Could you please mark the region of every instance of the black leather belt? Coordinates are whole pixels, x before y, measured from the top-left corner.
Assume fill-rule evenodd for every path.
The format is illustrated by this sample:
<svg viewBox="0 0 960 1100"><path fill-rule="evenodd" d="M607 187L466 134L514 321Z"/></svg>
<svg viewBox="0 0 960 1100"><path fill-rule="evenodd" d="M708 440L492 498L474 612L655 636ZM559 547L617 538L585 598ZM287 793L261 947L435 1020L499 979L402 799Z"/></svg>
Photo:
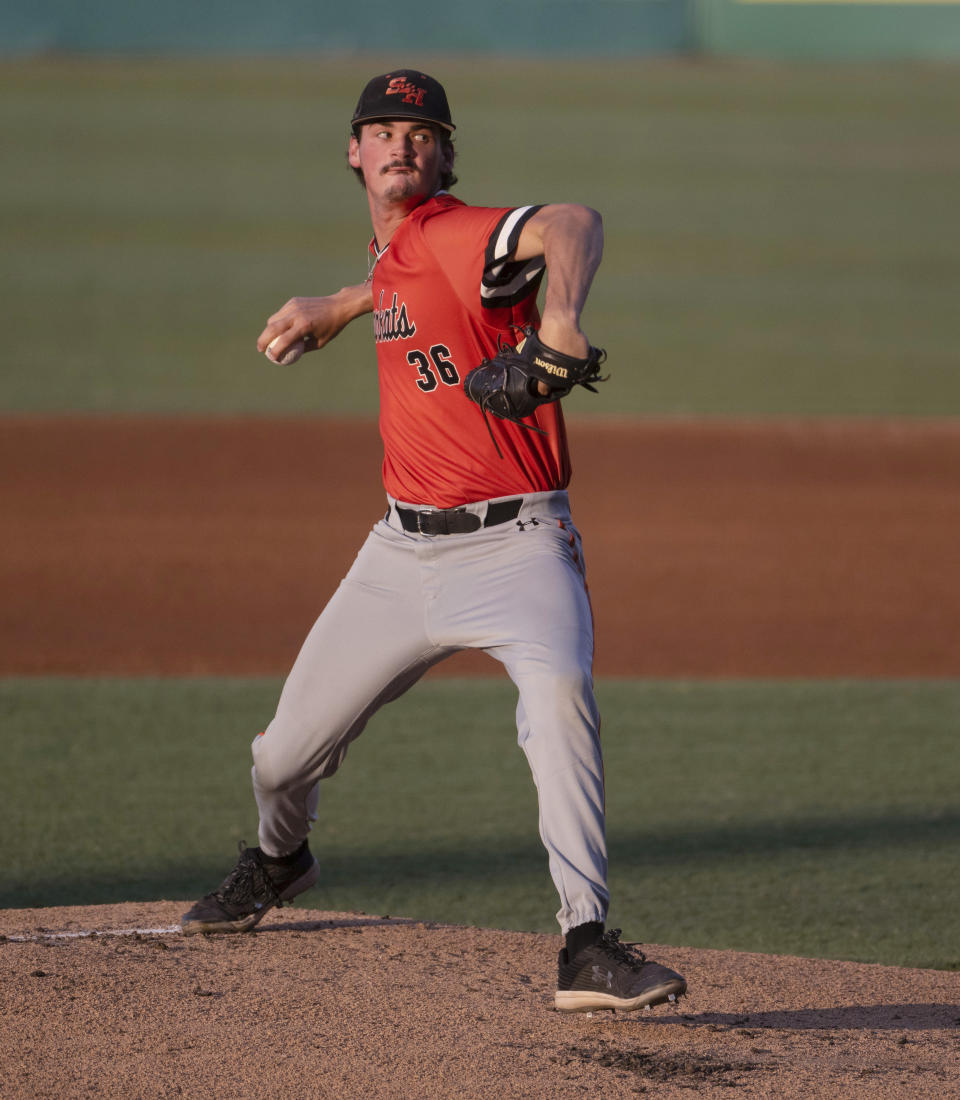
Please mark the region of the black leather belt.
<svg viewBox="0 0 960 1100"><path fill-rule="evenodd" d="M477 530L481 527L490 527L515 519L519 514L522 504L522 497L509 500L489 503L484 519L464 508L429 510L417 510L396 506L397 514L404 530L430 536L465 533Z"/></svg>

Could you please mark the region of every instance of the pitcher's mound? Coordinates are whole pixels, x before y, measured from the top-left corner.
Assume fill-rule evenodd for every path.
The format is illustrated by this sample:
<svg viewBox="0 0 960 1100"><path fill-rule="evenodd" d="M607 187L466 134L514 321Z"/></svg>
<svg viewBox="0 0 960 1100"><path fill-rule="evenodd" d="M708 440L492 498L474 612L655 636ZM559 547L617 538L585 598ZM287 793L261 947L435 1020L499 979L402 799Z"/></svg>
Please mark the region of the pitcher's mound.
<svg viewBox="0 0 960 1100"><path fill-rule="evenodd" d="M778 1097L952 1095L960 1091L960 973L647 945L647 954L685 973L690 990L678 1007L631 1014L567 1015L552 1010L559 937L459 927L386 917L288 908L269 914L255 934L182 937L177 923L189 901L0 912L1 1079L8 1096L452 1097L517 1098L676 1096L774 1096Z"/></svg>

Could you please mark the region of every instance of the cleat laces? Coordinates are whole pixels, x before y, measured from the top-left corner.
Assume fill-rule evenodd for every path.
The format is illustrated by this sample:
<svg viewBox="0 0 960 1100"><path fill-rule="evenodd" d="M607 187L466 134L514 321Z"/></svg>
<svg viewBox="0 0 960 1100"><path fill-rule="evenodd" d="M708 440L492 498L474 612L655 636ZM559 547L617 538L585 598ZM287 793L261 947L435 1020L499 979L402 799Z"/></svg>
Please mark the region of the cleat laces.
<svg viewBox="0 0 960 1100"><path fill-rule="evenodd" d="M253 849L246 849L244 841L240 841L238 845L240 856L238 863L211 896L221 904L248 908L251 904L255 910L262 907L265 895L272 898L279 909L283 903L279 892L263 866L258 853Z"/></svg>
<svg viewBox="0 0 960 1100"><path fill-rule="evenodd" d="M601 939L596 946L618 962L638 972L648 960L638 943L624 943L620 942L621 929L612 929L603 933Z"/></svg>

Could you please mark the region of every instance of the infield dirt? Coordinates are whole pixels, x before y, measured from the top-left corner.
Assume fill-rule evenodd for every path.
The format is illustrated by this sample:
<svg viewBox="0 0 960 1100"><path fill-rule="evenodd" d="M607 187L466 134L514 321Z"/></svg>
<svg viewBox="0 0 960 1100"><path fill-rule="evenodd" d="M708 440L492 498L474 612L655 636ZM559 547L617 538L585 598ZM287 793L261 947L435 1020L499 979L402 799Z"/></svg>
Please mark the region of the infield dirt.
<svg viewBox="0 0 960 1100"><path fill-rule="evenodd" d="M960 675L960 421L658 422L573 422L573 514L584 535L590 586L598 628L596 674L655 677L912 677ZM6 519L0 566L4 605L0 626L0 674L242 675L283 673L385 504L379 481L380 447L374 423L294 420L21 419L0 422L0 512ZM475 654L455 656L439 674L500 674L496 663Z"/></svg>

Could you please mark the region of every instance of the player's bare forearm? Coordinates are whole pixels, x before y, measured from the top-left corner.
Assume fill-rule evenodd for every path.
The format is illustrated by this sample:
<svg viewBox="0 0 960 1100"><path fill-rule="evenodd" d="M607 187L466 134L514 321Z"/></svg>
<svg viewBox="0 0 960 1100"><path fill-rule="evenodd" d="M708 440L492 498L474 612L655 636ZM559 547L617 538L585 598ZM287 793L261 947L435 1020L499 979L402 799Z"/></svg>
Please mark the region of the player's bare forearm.
<svg viewBox="0 0 960 1100"><path fill-rule="evenodd" d="M515 256L519 261L543 254L547 269L547 285L540 329L540 339L546 344L565 354L582 357L589 350L589 342L580 327L580 317L595 274L601 261L603 249L603 226L600 214L588 207L574 204L555 204L544 207L527 222L521 234Z"/></svg>
<svg viewBox="0 0 960 1100"><path fill-rule="evenodd" d="M291 299L278 311L270 317L257 342L258 351L265 352L270 348L269 357L277 361L283 358L285 352L300 341L304 344L304 350L315 350L326 345L353 320L373 309L372 289L369 282L355 286L345 287L331 295L319 297L299 297Z"/></svg>

